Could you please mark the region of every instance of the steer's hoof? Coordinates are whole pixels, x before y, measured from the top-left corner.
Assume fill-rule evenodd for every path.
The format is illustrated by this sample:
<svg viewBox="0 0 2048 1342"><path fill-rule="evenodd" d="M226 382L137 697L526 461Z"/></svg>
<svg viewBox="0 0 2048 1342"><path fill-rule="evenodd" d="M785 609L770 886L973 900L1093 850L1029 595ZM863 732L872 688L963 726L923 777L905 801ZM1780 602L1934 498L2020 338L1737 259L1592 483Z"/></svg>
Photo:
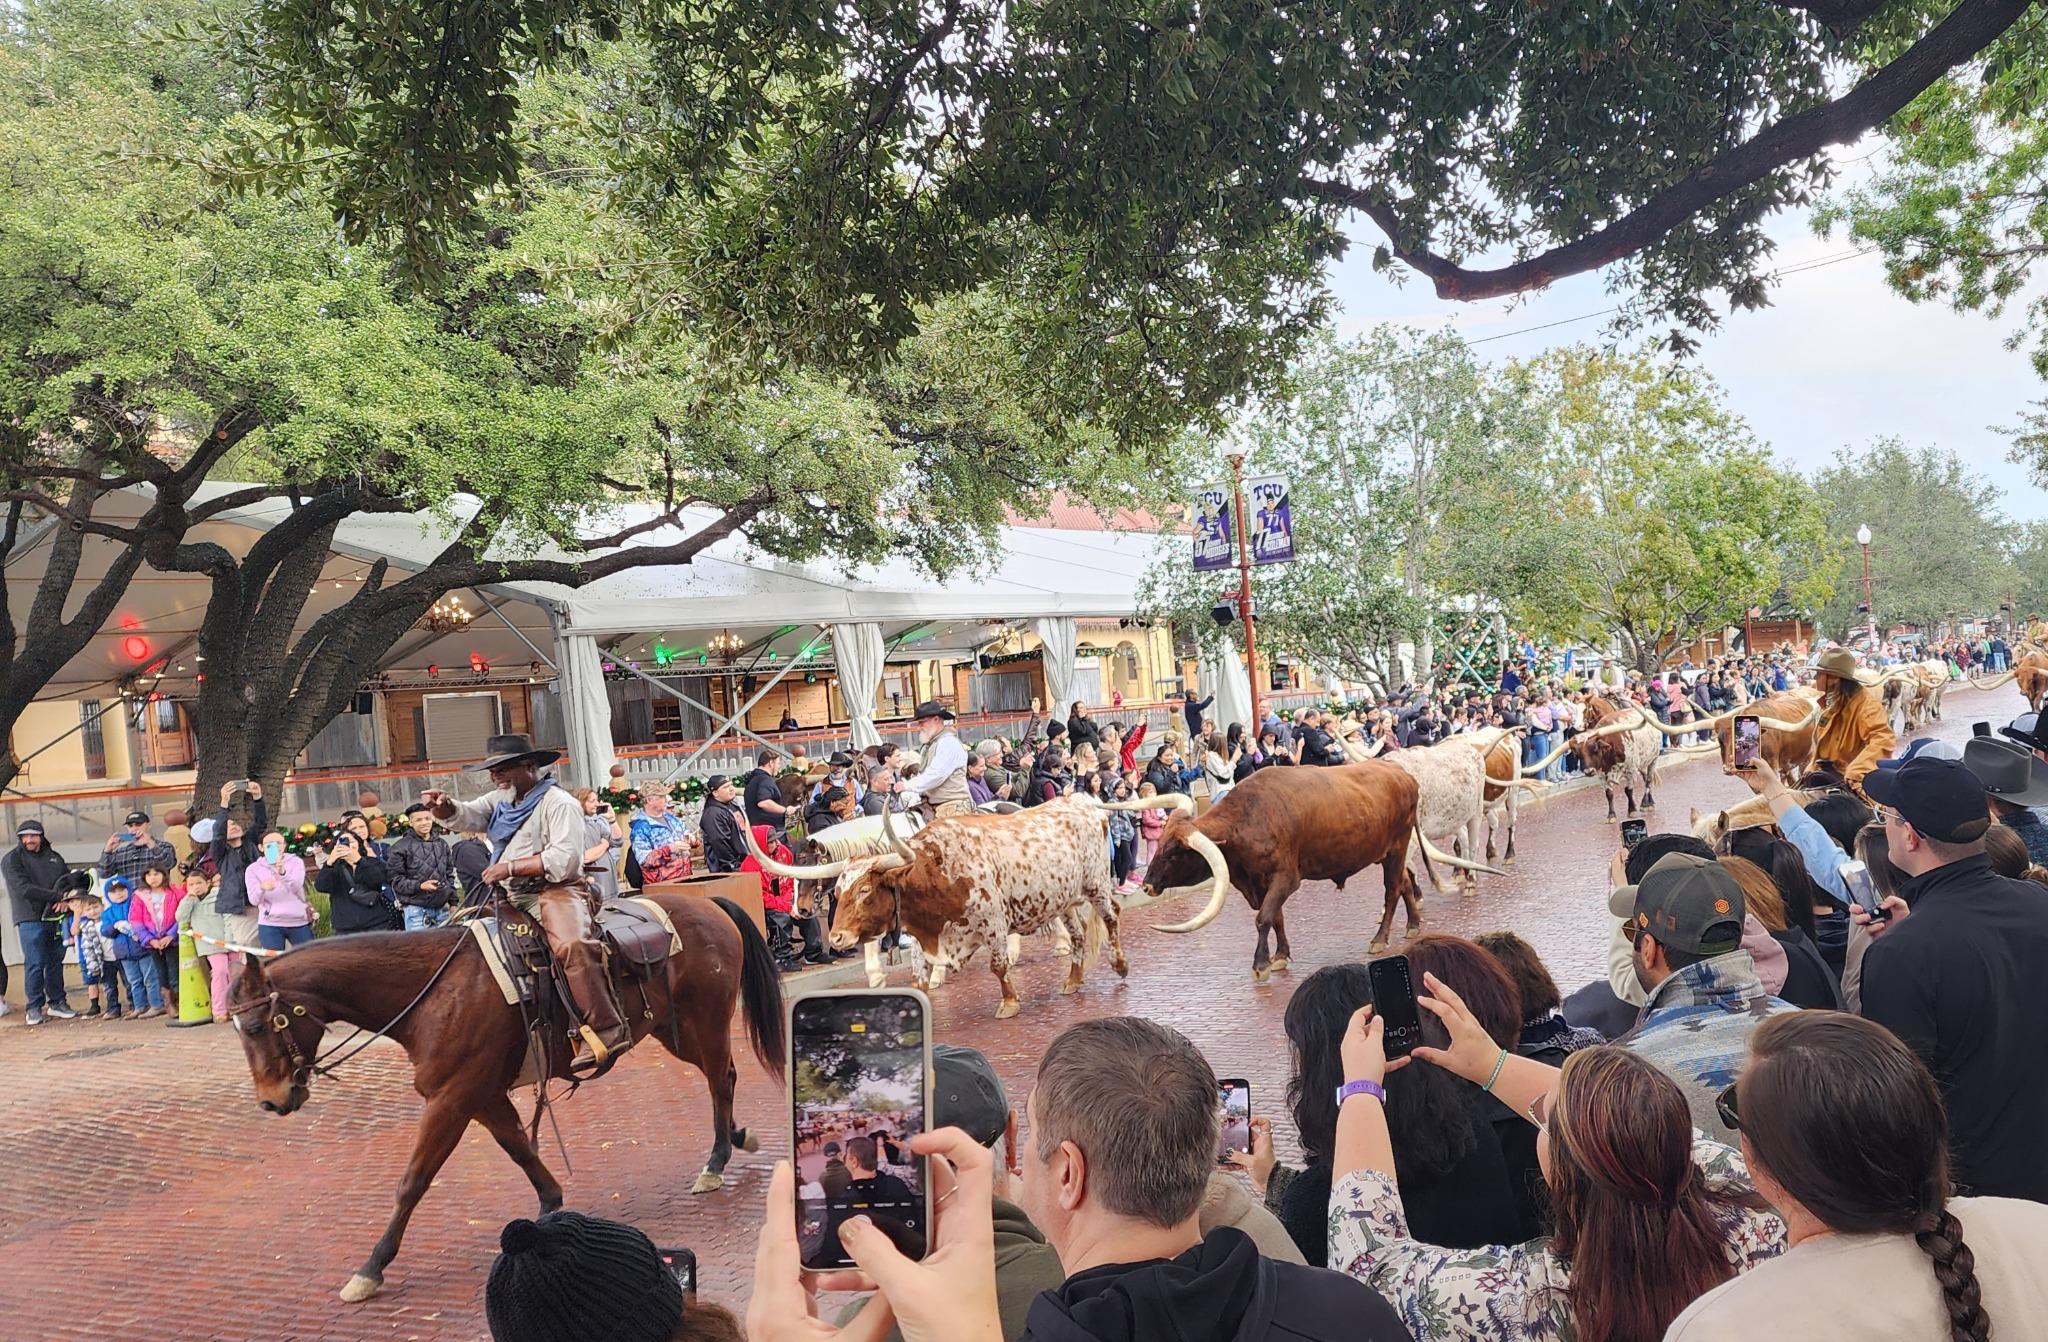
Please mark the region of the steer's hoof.
<svg viewBox="0 0 2048 1342"><path fill-rule="evenodd" d="M721 1175L707 1169L700 1173L691 1190L695 1194L701 1194L719 1190L724 1186L724 1181Z"/></svg>
<svg viewBox="0 0 2048 1342"><path fill-rule="evenodd" d="M1270 980L1270 966L1255 966L1253 970L1253 976L1256 983L1264 984Z"/></svg>
<svg viewBox="0 0 2048 1342"><path fill-rule="evenodd" d="M368 1300L379 1293L382 1287L382 1281L359 1273L353 1275L339 1293L341 1300L346 1303L360 1303Z"/></svg>
<svg viewBox="0 0 2048 1342"><path fill-rule="evenodd" d="M999 1004L994 1017L999 1020L1012 1018L1019 1014L1020 1008L1020 1002L1014 999L1006 999Z"/></svg>
<svg viewBox="0 0 2048 1342"><path fill-rule="evenodd" d="M1064 980L1059 989L1060 995L1069 996L1077 994L1080 990L1080 984L1072 980Z"/></svg>
<svg viewBox="0 0 2048 1342"><path fill-rule="evenodd" d="M869 974L868 982L871 989L880 989L886 987L888 981L886 972L879 974Z"/></svg>
<svg viewBox="0 0 2048 1342"><path fill-rule="evenodd" d="M1389 944L1383 939L1376 939L1369 944L1369 955L1376 956L1384 954Z"/></svg>

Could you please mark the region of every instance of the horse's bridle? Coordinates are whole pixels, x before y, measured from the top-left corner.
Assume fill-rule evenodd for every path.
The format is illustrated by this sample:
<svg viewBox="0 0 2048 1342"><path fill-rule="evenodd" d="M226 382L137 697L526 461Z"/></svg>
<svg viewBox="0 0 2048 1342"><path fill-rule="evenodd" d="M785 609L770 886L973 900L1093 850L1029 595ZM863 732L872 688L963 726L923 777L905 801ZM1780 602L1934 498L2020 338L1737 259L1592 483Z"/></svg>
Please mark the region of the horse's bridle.
<svg viewBox="0 0 2048 1342"><path fill-rule="evenodd" d="M256 1034L242 1025L240 1017L253 1010L271 1011L269 1023L272 1032L282 1037L282 1045L293 1066L291 1085L308 1087L317 1062L306 1058L291 1030L291 1018L306 1016L304 1004L291 1004L287 1013L279 991L273 988L265 1001L229 1005L227 1014L244 1033Z"/></svg>

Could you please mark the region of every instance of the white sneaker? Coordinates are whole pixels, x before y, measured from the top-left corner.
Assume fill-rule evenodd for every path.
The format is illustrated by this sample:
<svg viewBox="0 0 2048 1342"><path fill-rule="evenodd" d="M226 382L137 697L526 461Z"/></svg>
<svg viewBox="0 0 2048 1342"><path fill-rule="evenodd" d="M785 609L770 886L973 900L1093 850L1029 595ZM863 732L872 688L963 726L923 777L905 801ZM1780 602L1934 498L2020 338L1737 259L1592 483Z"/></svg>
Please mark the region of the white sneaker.
<svg viewBox="0 0 2048 1342"><path fill-rule="evenodd" d="M32 1027L43 1023L43 1015L40 1008L29 1007L26 1014L26 1024Z"/></svg>
<svg viewBox="0 0 2048 1342"><path fill-rule="evenodd" d="M12 1005L3 998L0 998L0 1017L5 1017L13 1011Z"/></svg>
<svg viewBox="0 0 2048 1342"><path fill-rule="evenodd" d="M46 1011L48 1016L55 1019L68 1020L77 1019L77 1012L64 1003L46 1005Z"/></svg>

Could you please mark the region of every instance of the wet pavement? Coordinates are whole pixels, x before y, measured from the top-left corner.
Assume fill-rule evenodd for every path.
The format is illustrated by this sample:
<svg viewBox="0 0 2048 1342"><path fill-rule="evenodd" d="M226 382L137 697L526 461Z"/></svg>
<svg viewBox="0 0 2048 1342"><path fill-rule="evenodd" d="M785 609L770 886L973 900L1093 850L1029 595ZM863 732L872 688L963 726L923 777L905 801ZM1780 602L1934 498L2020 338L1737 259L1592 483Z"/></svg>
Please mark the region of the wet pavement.
<svg viewBox="0 0 2048 1342"><path fill-rule="evenodd" d="M528 1182L482 1131L472 1130L421 1203L380 1297L345 1306L336 1294L382 1230L420 1107L401 1053L380 1046L316 1086L306 1109L281 1119L255 1107L238 1042L222 1027L170 1030L158 1023L53 1022L29 1031L17 1011L0 1025L0 1338L105 1340L110 1334L185 1339L483 1339L481 1293L504 1221L535 1211ZM1294 982L1320 966L1363 957L1381 906L1376 875L1339 890L1308 884L1287 905L1294 962L1264 986L1251 981L1252 916L1239 898L1202 932L1172 936L1151 927L1191 913L1194 897L1133 912L1124 926L1132 976L1122 983L1101 963L1076 997L1061 998L1049 947L1030 946L1016 976L1023 1013L996 1022L994 980L978 962L933 994L937 1039L974 1045L992 1057L1019 1111L1043 1042L1073 1020L1121 1012L1170 1022L1201 1046L1219 1074L1250 1079L1255 1112L1273 1118L1283 1157L1294 1145L1282 1107L1288 1054L1279 1023ZM742 1058L738 1116L764 1139L759 1155L736 1154L721 1192L689 1192L709 1145L709 1100L701 1076L651 1048L636 1049L611 1076L557 1106L563 1152L544 1129L543 1157L566 1185L569 1207L637 1223L661 1245L696 1249L705 1296L742 1308L768 1170L788 1146L782 1085ZM1567 991L1605 970L1605 871L1617 841L1597 786L1524 806L1511 875L1482 878L1476 896L1424 894L1427 929L1465 935L1511 927L1532 941ZM1708 755L1662 770L1651 831L1687 827L1690 808L1720 808L1749 794ZM2003 722L2025 708L2011 685L1989 693L1953 691L1933 735L1961 742L1975 717Z"/></svg>

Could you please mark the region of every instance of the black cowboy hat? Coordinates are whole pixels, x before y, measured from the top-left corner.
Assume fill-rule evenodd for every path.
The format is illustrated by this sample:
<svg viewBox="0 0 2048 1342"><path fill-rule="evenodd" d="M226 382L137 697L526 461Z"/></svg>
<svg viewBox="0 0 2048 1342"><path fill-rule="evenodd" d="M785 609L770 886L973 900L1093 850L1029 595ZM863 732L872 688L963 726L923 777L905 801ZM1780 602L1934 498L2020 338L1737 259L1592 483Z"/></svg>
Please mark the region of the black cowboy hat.
<svg viewBox="0 0 2048 1342"><path fill-rule="evenodd" d="M920 720L931 718L953 720L956 716L953 711L934 701L925 701L916 705L912 712L913 719Z"/></svg>
<svg viewBox="0 0 2048 1342"><path fill-rule="evenodd" d="M507 734L488 737L485 747L486 757L476 768L480 771L487 771L519 762L532 761L539 768L554 763L561 758L561 751L549 749L536 749L528 736L521 734Z"/></svg>

